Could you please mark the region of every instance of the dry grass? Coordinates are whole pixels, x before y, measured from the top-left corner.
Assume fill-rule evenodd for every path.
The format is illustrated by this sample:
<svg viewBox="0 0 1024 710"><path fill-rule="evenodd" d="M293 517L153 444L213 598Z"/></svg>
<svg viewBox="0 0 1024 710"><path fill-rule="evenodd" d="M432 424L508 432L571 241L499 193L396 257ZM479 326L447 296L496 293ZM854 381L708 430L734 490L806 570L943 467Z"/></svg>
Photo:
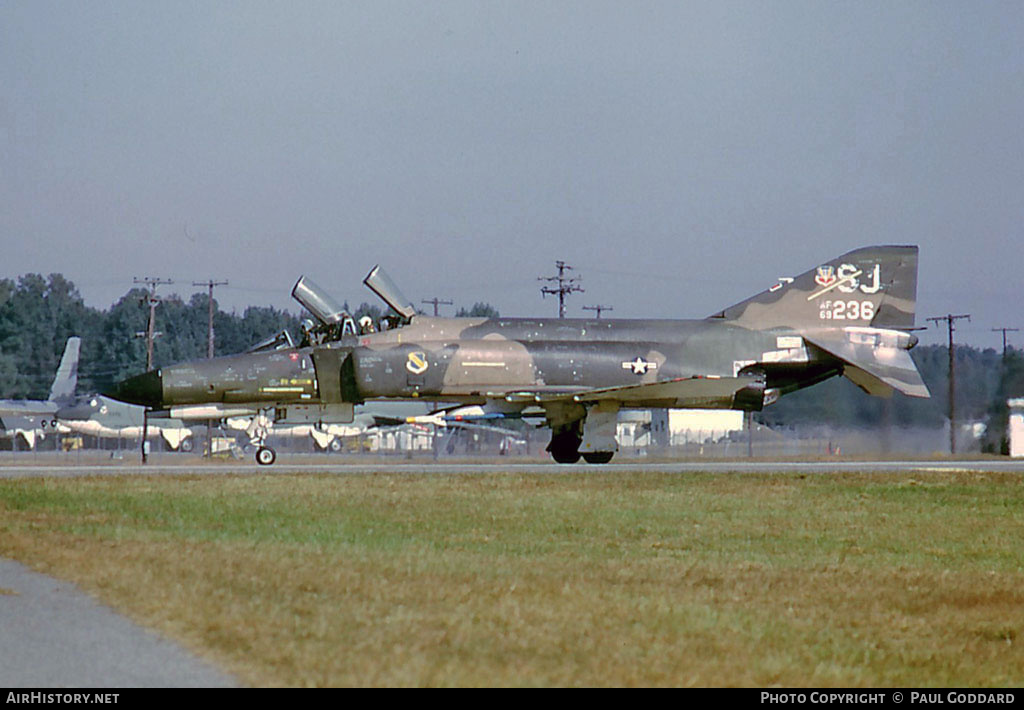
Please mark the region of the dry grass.
<svg viewBox="0 0 1024 710"><path fill-rule="evenodd" d="M0 482L0 553L77 583L138 620L182 641L253 685L588 685L978 686L1019 685L1024 681L1024 571L1019 552L1024 534L1024 488L1015 476L935 473L909 480L897 475L814 476L605 474L585 476L281 476L24 480Z"/></svg>

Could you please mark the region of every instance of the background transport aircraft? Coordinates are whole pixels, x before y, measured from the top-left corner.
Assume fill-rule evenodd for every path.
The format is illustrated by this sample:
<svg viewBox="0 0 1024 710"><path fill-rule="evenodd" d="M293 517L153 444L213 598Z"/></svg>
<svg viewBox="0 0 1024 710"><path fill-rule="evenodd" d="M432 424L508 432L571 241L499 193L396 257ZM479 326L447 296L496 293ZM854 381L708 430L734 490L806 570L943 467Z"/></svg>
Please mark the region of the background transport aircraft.
<svg viewBox="0 0 1024 710"><path fill-rule="evenodd" d="M74 433L102 438L137 439L142 436L145 407L129 404L101 395L79 396L72 402L58 409L55 416L59 423ZM149 436L161 436L172 450L192 451L194 444L192 436L194 432L180 421L172 419L163 419L158 424L150 423L148 431Z"/></svg>
<svg viewBox="0 0 1024 710"><path fill-rule="evenodd" d="M21 435L31 447L35 446L37 437L41 437L50 432L57 431L58 421L56 414L60 407L72 401L77 383L78 369L81 339L75 335L68 339L47 400L18 400L10 399L0 400L0 428L12 436Z"/></svg>
<svg viewBox="0 0 1024 710"><path fill-rule="evenodd" d="M836 257L706 318L697 320L488 318L440 318L421 315L377 266L363 281L394 311L382 329L351 333L350 318L326 293L304 278L296 283L292 295L320 321L320 326L297 348L193 361L151 371L116 384L112 396L151 408L156 416L257 417L284 423L351 423L357 404L377 400L443 401L483 408L476 416L494 420L519 417L539 409L553 434L547 448L556 462L606 463L619 448L614 435L620 409L667 408L712 408L758 411L784 395L842 374L871 395L889 396L895 391L914 397L930 396L908 352L918 341L911 332L915 319L918 254L917 246L870 246ZM256 430L257 462L271 464L276 456Z"/></svg>

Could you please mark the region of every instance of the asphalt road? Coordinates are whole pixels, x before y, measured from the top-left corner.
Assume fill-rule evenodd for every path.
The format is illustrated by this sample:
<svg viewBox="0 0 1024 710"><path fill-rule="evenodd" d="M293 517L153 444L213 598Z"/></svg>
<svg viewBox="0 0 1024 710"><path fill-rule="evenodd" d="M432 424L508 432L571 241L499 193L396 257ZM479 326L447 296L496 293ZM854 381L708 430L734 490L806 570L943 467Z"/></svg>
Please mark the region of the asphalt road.
<svg viewBox="0 0 1024 710"><path fill-rule="evenodd" d="M192 655L176 644L142 628L97 602L73 585L32 571L15 561L0 560L0 688L110 688L161 687L230 687L236 685L233 679Z"/></svg>

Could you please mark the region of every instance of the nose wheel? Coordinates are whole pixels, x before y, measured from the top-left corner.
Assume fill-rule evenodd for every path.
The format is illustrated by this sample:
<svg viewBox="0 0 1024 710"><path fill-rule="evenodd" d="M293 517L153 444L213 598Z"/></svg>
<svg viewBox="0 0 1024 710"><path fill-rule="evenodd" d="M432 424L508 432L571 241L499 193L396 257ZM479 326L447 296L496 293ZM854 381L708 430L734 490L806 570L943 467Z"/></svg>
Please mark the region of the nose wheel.
<svg viewBox="0 0 1024 710"><path fill-rule="evenodd" d="M271 448L265 445L268 437L271 424L270 410L263 410L253 417L246 433L250 436L250 443L254 446L258 447L255 454L256 463L263 466L268 466L274 463L276 459L276 452Z"/></svg>

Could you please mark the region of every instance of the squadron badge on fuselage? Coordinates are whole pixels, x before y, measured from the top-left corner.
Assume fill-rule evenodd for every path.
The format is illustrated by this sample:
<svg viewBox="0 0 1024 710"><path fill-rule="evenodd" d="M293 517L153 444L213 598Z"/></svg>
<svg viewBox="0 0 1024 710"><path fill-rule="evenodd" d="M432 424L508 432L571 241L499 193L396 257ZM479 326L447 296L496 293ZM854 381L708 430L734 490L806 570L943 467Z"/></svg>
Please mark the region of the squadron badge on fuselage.
<svg viewBox="0 0 1024 710"><path fill-rule="evenodd" d="M410 373L418 375L424 373L428 368L428 363L426 355L423 351L414 351L409 353L407 357L406 368Z"/></svg>

